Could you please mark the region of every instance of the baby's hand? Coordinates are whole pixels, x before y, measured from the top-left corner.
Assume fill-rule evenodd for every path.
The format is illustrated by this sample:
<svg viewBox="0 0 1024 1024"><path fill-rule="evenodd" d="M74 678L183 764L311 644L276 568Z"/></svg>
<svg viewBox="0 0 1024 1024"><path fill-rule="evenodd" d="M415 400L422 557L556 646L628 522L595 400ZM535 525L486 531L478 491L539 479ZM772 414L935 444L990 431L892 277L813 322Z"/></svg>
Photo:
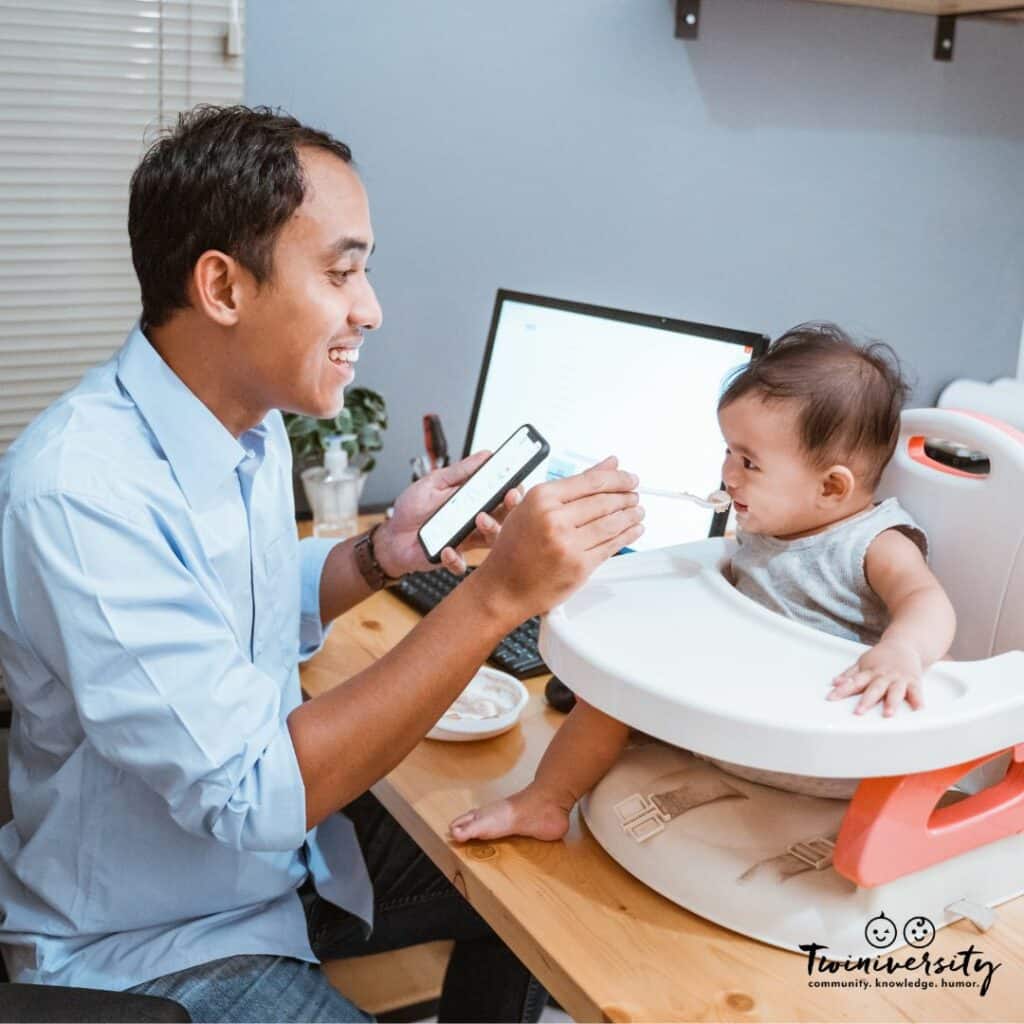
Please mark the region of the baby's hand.
<svg viewBox="0 0 1024 1024"><path fill-rule="evenodd" d="M923 666L919 653L912 647L892 641L883 641L860 657L857 662L834 679L828 700L837 700L859 693L863 694L853 713L862 714L884 699L884 716L891 717L904 699L916 710L923 706L922 680Z"/></svg>

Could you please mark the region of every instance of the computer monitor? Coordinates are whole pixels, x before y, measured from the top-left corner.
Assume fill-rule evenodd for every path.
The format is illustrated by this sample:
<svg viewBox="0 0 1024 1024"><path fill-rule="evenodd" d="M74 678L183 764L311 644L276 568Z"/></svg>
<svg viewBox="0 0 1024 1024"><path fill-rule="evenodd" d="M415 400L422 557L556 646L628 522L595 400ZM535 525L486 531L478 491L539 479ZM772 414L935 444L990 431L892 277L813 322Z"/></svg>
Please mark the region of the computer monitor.
<svg viewBox="0 0 1024 1024"><path fill-rule="evenodd" d="M525 421L530 423L551 443L551 455L526 481L527 488L546 479L571 475L607 455L618 455L622 467L638 474L642 487L706 494L719 487L724 448L716 417L717 400L727 377L765 349L768 340L763 335L499 289L466 439L465 454L484 448L494 449ZM644 496L645 532L633 547L642 551L721 534L728 518L670 498Z"/></svg>

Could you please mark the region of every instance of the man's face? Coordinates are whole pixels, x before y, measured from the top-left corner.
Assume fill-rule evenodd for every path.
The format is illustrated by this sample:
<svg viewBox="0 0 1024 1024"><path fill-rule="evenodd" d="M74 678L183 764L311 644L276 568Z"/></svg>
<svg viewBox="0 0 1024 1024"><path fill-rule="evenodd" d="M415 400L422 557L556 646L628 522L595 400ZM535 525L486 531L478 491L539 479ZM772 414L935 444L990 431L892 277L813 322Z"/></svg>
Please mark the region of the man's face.
<svg viewBox="0 0 1024 1024"><path fill-rule="evenodd" d="M343 388L354 380L354 363L365 332L381 325L381 309L366 274L366 263L374 244L366 193L356 173L338 157L320 149L304 148L299 151L307 190L302 204L281 229L274 248L271 277L258 287L251 281L240 321L246 390L254 405L264 411L273 407L323 418L336 416L343 404Z"/></svg>

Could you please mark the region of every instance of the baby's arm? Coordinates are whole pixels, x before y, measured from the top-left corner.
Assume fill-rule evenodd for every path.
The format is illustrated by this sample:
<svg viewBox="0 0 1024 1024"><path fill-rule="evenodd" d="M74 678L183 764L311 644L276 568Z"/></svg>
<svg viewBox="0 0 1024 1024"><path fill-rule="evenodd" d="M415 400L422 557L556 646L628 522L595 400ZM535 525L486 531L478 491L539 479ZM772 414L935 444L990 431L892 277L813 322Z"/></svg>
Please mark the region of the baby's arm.
<svg viewBox="0 0 1024 1024"><path fill-rule="evenodd" d="M450 831L455 840L492 839L508 835L523 835L546 840L561 840L568 828L570 811L580 797L596 785L613 764L626 743L630 728L579 700L556 734L540 762L534 781L524 789L509 798L498 800L463 814L451 822Z"/></svg>
<svg viewBox="0 0 1024 1024"><path fill-rule="evenodd" d="M918 546L898 530L886 530L873 541L866 554L865 569L869 584L884 602L891 615L891 621L877 645L834 680L829 699L840 699L859 692L862 696L854 711L860 714L884 699L884 715L891 716L904 698L915 710L923 705L921 677L925 670L947 653L952 643L956 626L955 613L947 595L927 564Z"/></svg>

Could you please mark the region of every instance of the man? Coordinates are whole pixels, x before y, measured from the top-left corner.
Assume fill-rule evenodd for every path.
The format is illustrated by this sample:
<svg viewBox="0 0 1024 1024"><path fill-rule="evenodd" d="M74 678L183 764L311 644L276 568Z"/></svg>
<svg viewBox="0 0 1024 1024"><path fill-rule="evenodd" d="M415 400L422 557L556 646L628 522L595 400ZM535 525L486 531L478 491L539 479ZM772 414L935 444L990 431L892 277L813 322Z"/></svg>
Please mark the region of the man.
<svg viewBox="0 0 1024 1024"><path fill-rule="evenodd" d="M484 564L390 653L334 692L301 704L296 662L318 650L328 623L394 577L426 566L415 535L422 522L483 461L482 453L420 481L399 497L389 523L354 541L296 540L291 499L291 459L279 409L323 417L337 414L365 333L382 320L365 265L374 243L366 195L343 143L267 110L198 108L150 150L133 176L128 227L144 312L121 351L34 421L0 464L0 658L15 709L11 740L11 783L15 820L0 832L0 942L13 980L150 992L175 998L198 1020L363 1020L365 1015L327 984L316 961L445 937L457 940L442 996L442 1019L536 1020L544 991L366 791L421 740L509 628L565 599L599 563L642 531L634 478L607 461L584 475L535 487L501 525L483 515L477 525L494 548ZM461 556L448 550L445 563L458 570Z"/></svg>

